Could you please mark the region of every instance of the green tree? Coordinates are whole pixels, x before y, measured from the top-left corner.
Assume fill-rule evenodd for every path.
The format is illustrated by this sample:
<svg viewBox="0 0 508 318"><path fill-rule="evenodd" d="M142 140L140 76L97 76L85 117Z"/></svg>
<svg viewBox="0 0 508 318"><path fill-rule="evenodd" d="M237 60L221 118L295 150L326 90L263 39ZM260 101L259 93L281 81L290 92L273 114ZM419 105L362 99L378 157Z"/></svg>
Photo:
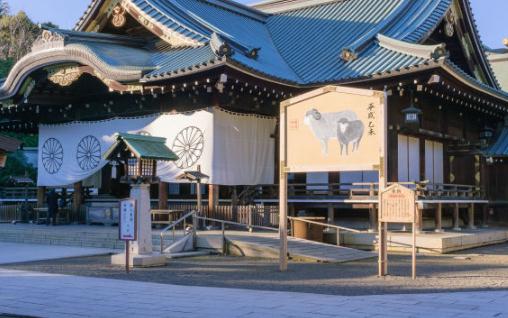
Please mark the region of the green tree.
<svg viewBox="0 0 508 318"><path fill-rule="evenodd" d="M32 44L40 33L41 29L29 19L25 12L21 11L15 15L5 15L0 18L0 57L5 60L10 58L17 61L26 54L30 52Z"/></svg>

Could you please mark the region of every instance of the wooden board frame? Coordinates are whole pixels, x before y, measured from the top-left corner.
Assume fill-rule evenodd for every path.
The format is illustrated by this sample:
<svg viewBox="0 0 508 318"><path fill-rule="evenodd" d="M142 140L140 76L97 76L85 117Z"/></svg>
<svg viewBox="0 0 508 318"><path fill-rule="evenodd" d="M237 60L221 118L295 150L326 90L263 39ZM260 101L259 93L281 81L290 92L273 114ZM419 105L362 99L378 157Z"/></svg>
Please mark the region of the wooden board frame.
<svg viewBox="0 0 508 318"><path fill-rule="evenodd" d="M288 266L287 261L288 257L287 236L287 174L290 172L317 172L322 171L330 172L358 170L379 170L379 191L383 191L386 186L387 166L386 156L388 135L387 122L388 118L387 101L387 97L386 92L335 86L327 86L290 99L282 102L280 106L280 129L279 156L280 160L279 167L279 233L280 237L279 266L280 271L286 271ZM368 96L375 96L379 97L378 124L377 135L379 139L379 161L375 164L371 166L350 166L346 169L337 168L332 170L328 167L323 168L303 169L292 170L287 164L288 154L287 143L288 115L287 108L297 103L317 97L331 92L335 92Z"/></svg>

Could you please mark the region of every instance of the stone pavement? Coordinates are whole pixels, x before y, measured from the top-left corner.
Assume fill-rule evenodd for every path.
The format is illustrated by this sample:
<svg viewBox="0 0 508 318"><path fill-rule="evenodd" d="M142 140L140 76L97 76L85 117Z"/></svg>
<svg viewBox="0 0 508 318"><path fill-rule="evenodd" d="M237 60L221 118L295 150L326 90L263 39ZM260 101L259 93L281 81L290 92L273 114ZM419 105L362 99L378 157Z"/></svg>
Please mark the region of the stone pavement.
<svg viewBox="0 0 508 318"><path fill-rule="evenodd" d="M89 248L65 246L58 246L52 245L48 246L32 244L24 244L0 242L0 264L7 264L55 259L74 257L78 257L109 254L115 252L114 250L101 248Z"/></svg>
<svg viewBox="0 0 508 318"><path fill-rule="evenodd" d="M39 317L206 317L382 317L508 317L508 290L473 292L401 295L387 295L350 297L284 292L260 291L221 288L181 286L86 277L59 275L0 269L0 313L27 315Z"/></svg>

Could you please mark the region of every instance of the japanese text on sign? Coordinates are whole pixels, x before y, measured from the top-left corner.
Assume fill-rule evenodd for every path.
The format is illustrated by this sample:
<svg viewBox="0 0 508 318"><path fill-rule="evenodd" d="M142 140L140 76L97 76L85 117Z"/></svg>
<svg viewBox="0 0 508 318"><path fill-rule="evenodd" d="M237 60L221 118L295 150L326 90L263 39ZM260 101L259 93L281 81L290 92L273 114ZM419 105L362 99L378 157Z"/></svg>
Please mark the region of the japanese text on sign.
<svg viewBox="0 0 508 318"><path fill-rule="evenodd" d="M119 230L119 234L120 240L125 240L129 241L136 240L136 200L132 199L128 199L120 201L120 215Z"/></svg>
<svg viewBox="0 0 508 318"><path fill-rule="evenodd" d="M394 184L385 189L380 195L381 201L380 220L381 222L400 223L413 223L415 219L415 203L416 205L415 196L415 192L412 190L399 184Z"/></svg>

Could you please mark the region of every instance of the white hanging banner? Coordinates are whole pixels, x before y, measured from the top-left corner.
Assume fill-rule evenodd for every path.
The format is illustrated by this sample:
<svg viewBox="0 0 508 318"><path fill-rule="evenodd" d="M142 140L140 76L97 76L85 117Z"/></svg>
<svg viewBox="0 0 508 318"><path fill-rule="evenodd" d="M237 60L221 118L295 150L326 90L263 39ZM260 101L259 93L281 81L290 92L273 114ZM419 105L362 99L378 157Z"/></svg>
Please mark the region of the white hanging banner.
<svg viewBox="0 0 508 318"><path fill-rule="evenodd" d="M114 133L121 132L145 134L166 138L168 147L180 157L177 162L159 162L158 167L158 175L164 182L176 182L175 177L185 170L194 170L198 164L201 165L202 172L210 176L208 183L226 185L241 185L272 184L274 176L274 140L271 136L274 131L276 123L274 118L267 118L256 116L230 113L218 108L178 114L164 114L135 118L121 118L92 122L76 122L58 125L39 125L38 186L63 186L84 180L103 168L108 162L102 159L102 155L114 142Z"/></svg>

